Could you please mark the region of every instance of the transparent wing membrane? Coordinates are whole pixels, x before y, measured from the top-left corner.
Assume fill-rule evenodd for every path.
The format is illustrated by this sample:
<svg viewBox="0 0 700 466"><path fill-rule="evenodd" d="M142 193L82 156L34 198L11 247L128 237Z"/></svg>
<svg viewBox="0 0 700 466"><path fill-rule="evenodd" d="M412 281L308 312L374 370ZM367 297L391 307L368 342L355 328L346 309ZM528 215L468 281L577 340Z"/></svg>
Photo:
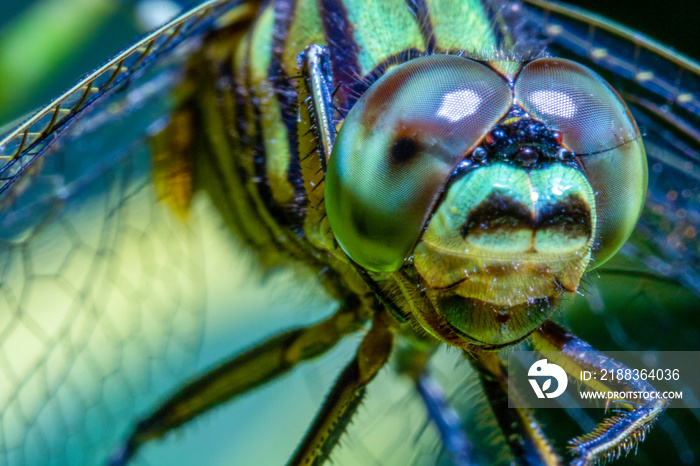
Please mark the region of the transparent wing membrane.
<svg viewBox="0 0 700 466"><path fill-rule="evenodd" d="M160 384L190 365L202 333L204 297L201 276L202 264L199 237L195 224L185 224L159 203L152 187L150 157L145 139L133 133L128 143L115 148L99 139L103 132L97 134L86 133L76 140L64 139L64 149L48 157L34 183L5 207L0 221L2 265L0 272L0 407L0 462L7 464L94 464L104 461L128 423L123 414L134 416L149 404L143 393L160 391ZM167 106L152 105L144 115L135 108L130 108L136 134ZM110 130L129 134L123 124Z"/></svg>
<svg viewBox="0 0 700 466"><path fill-rule="evenodd" d="M211 211L194 206L191 217L185 222L160 201L153 186L153 171L149 137L163 125L175 102L171 94L180 77L178 70L191 47L183 44L227 19L223 14L246 14L238 1L214 1L205 3L144 38L89 75L48 106L1 137L0 197L0 376L0 464L103 464L136 418L195 369L193 363L204 334L206 281L203 277L202 229L214 218ZM179 54L164 58L180 44Z"/></svg>
<svg viewBox="0 0 700 466"><path fill-rule="evenodd" d="M85 110L94 105L104 96L134 78L148 66L186 40L191 39L216 26L217 21L226 13L237 7L239 11L234 11L233 15L245 15L250 9L243 0L210 0L167 23L128 48L88 75L46 107L40 110L26 121L0 138L0 196L19 179L70 125L74 123Z"/></svg>

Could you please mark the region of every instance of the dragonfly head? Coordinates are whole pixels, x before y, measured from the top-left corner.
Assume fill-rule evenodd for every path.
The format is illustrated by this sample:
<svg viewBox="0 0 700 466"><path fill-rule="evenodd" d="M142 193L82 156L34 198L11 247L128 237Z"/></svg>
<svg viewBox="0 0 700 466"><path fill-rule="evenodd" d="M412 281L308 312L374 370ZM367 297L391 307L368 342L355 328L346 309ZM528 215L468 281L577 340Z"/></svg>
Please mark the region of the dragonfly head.
<svg viewBox="0 0 700 466"><path fill-rule="evenodd" d="M562 297L576 291L584 273L606 261L624 244L639 217L646 190L646 159L638 128L624 103L602 78L588 68L567 60L548 58L533 60L507 75L496 71L499 67L456 56L436 55L415 59L394 68L371 86L350 111L339 133L328 164L326 196L327 214L335 237L348 256L360 266L373 272L400 273L411 277L445 325L473 343L497 347L523 338L548 318Z"/></svg>

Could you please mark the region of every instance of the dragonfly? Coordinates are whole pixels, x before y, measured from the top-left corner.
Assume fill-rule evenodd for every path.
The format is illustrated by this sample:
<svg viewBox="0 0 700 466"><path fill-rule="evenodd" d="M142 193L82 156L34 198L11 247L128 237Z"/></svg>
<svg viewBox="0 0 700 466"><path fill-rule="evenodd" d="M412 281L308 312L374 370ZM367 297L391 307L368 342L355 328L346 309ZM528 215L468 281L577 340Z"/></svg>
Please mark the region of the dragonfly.
<svg viewBox="0 0 700 466"><path fill-rule="evenodd" d="M206 434L229 448L217 461L275 464L315 454L319 429L310 428L320 406L343 398L330 392L357 352L409 318L377 284L377 276L407 258L405 251L375 246L370 256L361 255L374 238L334 235L343 219L315 211L285 213L319 228L308 238L318 249L331 248L352 258L345 287L334 287L333 267L320 267L304 242L286 245L308 259L281 268L279 254L267 246L280 239L254 225L261 220L275 226L279 213L246 207L241 186L224 190L212 180L233 176L218 158L188 159L188 153L217 154L240 122L261 122L264 136L258 141L243 138L242 151L265 149L266 170L243 166L249 185L269 185L257 199L294 199L299 193L285 161L268 155L286 153L287 138L299 120L306 128L297 134L299 169L316 184L308 189L309 206L323 207L324 172L343 186L333 149L353 132L352 107L360 108L395 68L445 56L503 90L510 64L496 72L482 63L533 61L546 53L578 61L604 77L627 102L643 136L649 167L649 186L640 221L619 254L583 277L579 296L553 317L599 349L696 349L699 338L693 313L698 306L697 186L698 64L619 25L562 4L535 1L488 3L473 15L476 2L450 3L486 32L495 27L493 55L467 54L463 44L445 45L436 30L427 30L431 2L401 2L398 8L366 7L395 31L339 14L356 5L352 2L319 2L324 10L315 12L314 2L207 1L146 36L3 137L3 240L2 451L7 464L103 462L116 452L157 459L163 444L144 440L152 435L176 444L181 440L159 416L147 417L170 399L184 405L177 392L199 393L213 366L227 354L247 355L262 342L273 342L303 329L338 323L338 305L354 294L372 302L377 318L369 328L370 315L341 329L348 335L322 355L325 341L316 341L304 363L264 385L263 380L222 409L177 429L185 436L227 409L231 417ZM511 423L485 367L492 359L475 359L447 345L436 345L404 326L386 369L371 374L364 401L330 457L337 462L387 464L482 464L571 460L566 441L594 429L600 415L535 413L547 423ZM629 462L657 464L672 457L689 464L695 461L692 428L698 421L695 415L668 410L642 444L620 442L622 454L639 449ZM255 77L243 86L226 78L254 53L266 60L293 26L294 47L276 62L281 79L266 79L270 62L259 62ZM415 42L360 81L343 58L375 62L401 30L391 18L414 31ZM426 212L421 211L391 235L409 249L420 231ZM199 437L190 447L192 461L217 458ZM238 95L252 113L214 117L222 108L241 108ZM265 361L253 359L247 376L265 371ZM228 61L230 42L249 49ZM139 420L165 432L135 431ZM325 20L336 42L317 32ZM495 120L473 137L485 139ZM541 435L552 439L553 448L537 443ZM206 357L195 367L193 357L200 349ZM244 233L249 249L231 231ZM558 134L545 132L555 148ZM382 352L376 348L365 355L370 359ZM590 204L593 191L581 194ZM181 448L175 461L186 459ZM228 361L241 365L241 355Z"/></svg>

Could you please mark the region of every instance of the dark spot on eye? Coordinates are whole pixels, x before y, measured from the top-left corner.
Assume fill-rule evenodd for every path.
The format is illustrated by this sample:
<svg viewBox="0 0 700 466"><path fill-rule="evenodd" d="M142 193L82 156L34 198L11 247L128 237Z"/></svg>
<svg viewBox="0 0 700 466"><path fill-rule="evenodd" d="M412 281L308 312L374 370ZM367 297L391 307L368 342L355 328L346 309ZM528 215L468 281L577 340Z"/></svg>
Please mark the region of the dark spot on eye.
<svg viewBox="0 0 700 466"><path fill-rule="evenodd" d="M407 163L414 159L420 152L420 146L415 140L407 137L401 137L394 142L390 150L389 159L390 163L394 165L402 165Z"/></svg>
<svg viewBox="0 0 700 466"><path fill-rule="evenodd" d="M370 228L367 217L360 209L351 209L350 215L354 226L358 234L363 237L369 237Z"/></svg>

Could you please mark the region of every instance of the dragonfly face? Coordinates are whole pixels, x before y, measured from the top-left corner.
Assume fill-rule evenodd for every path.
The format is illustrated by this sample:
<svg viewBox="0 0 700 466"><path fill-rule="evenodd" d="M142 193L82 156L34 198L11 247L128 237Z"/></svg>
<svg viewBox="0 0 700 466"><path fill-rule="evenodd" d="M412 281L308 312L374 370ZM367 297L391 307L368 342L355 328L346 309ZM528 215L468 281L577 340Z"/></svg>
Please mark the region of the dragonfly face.
<svg viewBox="0 0 700 466"><path fill-rule="evenodd" d="M688 236L697 206L693 169L675 183L678 204L653 203L656 215L643 211L641 229L632 233L644 197L646 166L640 132L626 107L594 71L564 59L539 59L525 63L467 58L441 54L394 63L360 93L340 82L336 103L352 109L335 115L339 130L327 160L309 157L325 169L324 189L307 189L309 201L325 189L327 215L308 209L305 221L324 226L306 235L315 246L328 244L328 226L341 248L334 254L348 256L372 278L394 274L398 287L415 284L430 291L423 296L464 342L493 347L508 345L536 330L555 311L563 296L579 289L593 301L606 274L603 264L633 235L623 253L633 267L643 264L656 280L663 269L650 269L652 257L672 266L665 279L669 289L686 294L687 303L697 302L692 286L697 244ZM2 345L12 355L26 347L29 361L23 369L18 357L2 371L12 387L2 419L27 418L32 427L9 427L1 443L9 462L28 463L58 452L67 463L102 461L156 397L182 384L180 368L173 379L159 378L149 387L135 374L142 362L137 348L162 361L186 364L187 358L170 359L175 347L196 346L201 327L201 259L224 255L211 249L212 238L231 240L215 220L235 230L250 228L249 216L241 222L227 210L226 199L238 200L246 189L223 196L210 181L216 175L229 176L226 168L212 169L217 159L196 163L189 181L186 175L193 165L175 149L206 140L211 152L218 151L220 137L241 121L261 123L267 150L280 147L275 100L264 98L223 124L206 112L223 101L204 100L196 117L166 104L176 75L170 67L134 80L124 100L117 94L95 102L95 109L72 130L80 136L59 132L64 149L42 157L5 196L3 232L13 240L1 250L10 259L4 276L23 277L29 287L60 288L68 280L68 312L62 311L56 332L32 327L36 309L54 310L48 301L4 298L3 313L13 316ZM348 436L351 446L335 454L351 463L368 459L383 464L454 462L456 457L433 447L442 441L427 417L414 390L401 391L406 369L382 372L368 392L367 411ZM274 460L255 458L251 463L286 461L344 362L330 357L316 370L295 369L296 391L283 381L272 385L288 393L263 400L258 390L248 414L240 412L222 430L242 425L249 435L257 421L266 429L279 422L290 442ZM667 120L661 126L672 133L671 144L642 112L641 133L650 136L651 195L663 195L682 140L694 154L698 147L672 131L683 122ZM242 316L226 323L238 333L237 353L275 333L300 325L298 308L278 300L258 313L270 326L253 339L241 334ZM464 378L440 377L462 418L470 441L486 444L484 432L499 432L492 413L485 425L473 426L478 395L464 396ZM291 393L308 393L303 377L325 379L298 425L264 414ZM298 196L291 176L270 156L262 172L244 165L237 170L251 170L250 184L265 176L270 182L269 196L278 200ZM258 34L244 35L251 22L244 14L244 27L227 32L243 48L264 50L281 17L269 8L258 18ZM77 383L79 388L81 409L58 422L72 426L67 448L52 432L51 412L68 410L67 394ZM245 98L304 91L302 84L276 91L254 80L269 69L250 58L251 72L243 92ZM572 118L567 109L585 107L589 102L575 100L597 85L595 109L606 108L607 118ZM607 318L593 337L617 327L615 298L601 294ZM121 401L117 431L93 429L96 441L83 433L116 414L109 398ZM683 433L672 438L659 432L670 451L688 459ZM222 36L210 38L196 60L217 60ZM454 372L450 358L439 352L429 365L432 372ZM425 316L413 315L421 327L440 340L444 328ZM616 86L624 72L595 62L589 64ZM679 228L690 259L674 262L675 230ZM157 191L170 199L167 205L153 193L160 176L185 189ZM188 200L187 186L203 186L216 208L202 207L204 193ZM301 48L320 41L310 21L305 35L296 28ZM51 246L71 252L48 262L32 259ZM228 265L222 260L210 273L229 286ZM483 447L474 454L482 464L494 462L494 450ZM656 309L669 316L671 306L652 292ZM373 45L356 39L360 64ZM499 329L474 315L500 315ZM598 266L601 279L588 284L585 272ZM667 227L670 251L659 248L657 241ZM180 132L160 131L149 147L144 143L167 123ZM25 401L36 388L45 389L35 405ZM329 313L321 309L302 324L316 323ZM374 441L360 431L395 433ZM406 293L395 301L399 308L411 309ZM670 220L682 201L686 219ZM620 92L640 96L635 81ZM100 348L123 355L93 358ZM320 169L300 163L304 178ZM502 320L534 312L536 318L516 318L514 326ZM642 447L638 461L656 462ZM398 448L406 438L415 439L412 449ZM400 406L404 416L397 418L387 406ZM245 441L234 448L234 454L250 450ZM691 350L698 333L685 334ZM355 353L348 342L342 348L345 357ZM17 334L33 334L14 347ZM582 432L573 428L560 444ZM254 299L271 299L269 288ZM95 457L70 456L96 450ZM231 66L241 70L242 53ZM362 18L349 16L360 31ZM553 46L565 53L564 39ZM28 447L44 438L42 449ZM299 147L308 141L299 130ZM586 429L581 419L568 423ZM250 116L263 108L259 121ZM190 209L188 221L177 219ZM417 72L428 62L429 73ZM263 263L271 253L263 248ZM496 271L496 285L488 283ZM353 106L346 101L355 92ZM247 405L237 401L234 410Z"/></svg>
<svg viewBox="0 0 700 466"><path fill-rule="evenodd" d="M638 130L626 106L599 76L574 62L549 58L532 61L522 68L512 63L493 62L490 67L462 57L433 55L414 59L391 70L364 93L345 119L329 161L326 202L329 222L340 245L355 262L366 269L381 272L398 270L410 256L445 319L468 341L476 345L503 346L521 340L547 319L565 293L575 292L593 254L593 266L600 266L625 243L639 216L646 187L646 159ZM429 330L439 336L437 327Z"/></svg>

